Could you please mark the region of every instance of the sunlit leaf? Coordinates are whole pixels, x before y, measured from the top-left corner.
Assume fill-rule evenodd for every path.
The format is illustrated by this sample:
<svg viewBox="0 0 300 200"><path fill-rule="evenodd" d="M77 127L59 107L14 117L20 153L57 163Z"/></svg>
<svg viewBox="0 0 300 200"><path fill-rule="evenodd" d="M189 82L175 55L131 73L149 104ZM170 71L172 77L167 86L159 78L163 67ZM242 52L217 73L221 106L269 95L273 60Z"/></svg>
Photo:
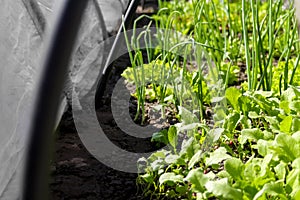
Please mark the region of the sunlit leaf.
<svg viewBox="0 0 300 200"><path fill-rule="evenodd" d="M209 158L207 158L205 163L206 163L207 166L210 166L214 164L217 164L224 160L231 158L231 156L227 154L227 152L225 148L223 147L219 147L219 148L210 154Z"/></svg>
<svg viewBox="0 0 300 200"><path fill-rule="evenodd" d="M170 126L169 130L168 131L168 140L171 146L175 149L176 149L178 141L177 130L175 126Z"/></svg>
<svg viewBox="0 0 300 200"><path fill-rule="evenodd" d="M172 172L169 172L162 174L159 179L160 186L161 185L165 183L170 182L174 183L183 182L183 176L181 175L176 175L176 174Z"/></svg>
<svg viewBox="0 0 300 200"><path fill-rule="evenodd" d="M228 180L227 178L226 178L215 181L210 181L205 184L205 186L209 192L213 193L215 196L224 198L225 199L232 199L234 200L239 199L243 199L243 193L241 190L233 188L233 187L229 185Z"/></svg>
<svg viewBox="0 0 300 200"><path fill-rule="evenodd" d="M190 161L189 160L188 167L189 169L193 168L195 164L201 160L202 155L202 151L199 151L195 154L194 154Z"/></svg>
<svg viewBox="0 0 300 200"><path fill-rule="evenodd" d="M239 105L238 100L241 95L240 89L239 91L238 89L234 87L229 87L231 88L227 88L225 94L226 97L229 102L235 110L239 111L240 109L239 110Z"/></svg>
<svg viewBox="0 0 300 200"><path fill-rule="evenodd" d="M190 171L187 176L184 180L190 182L192 184L192 188L193 192L204 192L205 190L205 184L209 181L209 177L204 174L201 169L194 169Z"/></svg>
<svg viewBox="0 0 300 200"><path fill-rule="evenodd" d="M263 194L267 194L276 197L280 197L280 199L285 200L285 199L287 200L284 189L283 184L282 182L277 182L275 183L269 183L265 184L263 188L256 194L253 200L256 200L260 198Z"/></svg>
<svg viewBox="0 0 300 200"><path fill-rule="evenodd" d="M240 160L236 158L230 158L232 159L227 159L224 164L225 169L230 175L234 180L238 180L242 178L242 173L244 169L244 165L241 160Z"/></svg>
<svg viewBox="0 0 300 200"><path fill-rule="evenodd" d="M290 133L292 125L293 117L291 116L287 116L287 118L286 116L280 124L280 131L288 134L289 133Z"/></svg>
<svg viewBox="0 0 300 200"><path fill-rule="evenodd" d="M260 129L254 128L252 129L243 129L241 132L241 136L240 134L239 140L241 144L245 144L247 141L248 140L253 140L258 141L260 139L264 139L264 135L262 131Z"/></svg>

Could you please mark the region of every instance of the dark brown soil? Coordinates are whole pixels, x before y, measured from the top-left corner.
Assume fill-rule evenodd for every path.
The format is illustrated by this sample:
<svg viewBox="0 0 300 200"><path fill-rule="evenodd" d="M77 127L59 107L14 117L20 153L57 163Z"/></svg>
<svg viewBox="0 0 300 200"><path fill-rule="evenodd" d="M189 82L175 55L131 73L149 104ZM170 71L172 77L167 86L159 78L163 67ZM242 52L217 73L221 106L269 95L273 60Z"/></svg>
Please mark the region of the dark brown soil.
<svg viewBox="0 0 300 200"><path fill-rule="evenodd" d="M131 174L117 171L106 166L94 158L86 149L80 140L75 128L70 111L64 115L63 120L58 131L57 136L55 150L55 156L51 168L51 172L52 180L50 185L51 191L51 197L56 200L63 199L121 199L141 199L137 193L136 180L137 174ZM104 103L100 110L98 111L100 124L106 134L111 135L114 139L118 138L119 142L125 139L119 136L120 131L116 125L110 112L110 100L111 84L109 84L105 96L102 100ZM114 82L113 80L118 78L119 74L114 74L109 81L110 83Z"/></svg>

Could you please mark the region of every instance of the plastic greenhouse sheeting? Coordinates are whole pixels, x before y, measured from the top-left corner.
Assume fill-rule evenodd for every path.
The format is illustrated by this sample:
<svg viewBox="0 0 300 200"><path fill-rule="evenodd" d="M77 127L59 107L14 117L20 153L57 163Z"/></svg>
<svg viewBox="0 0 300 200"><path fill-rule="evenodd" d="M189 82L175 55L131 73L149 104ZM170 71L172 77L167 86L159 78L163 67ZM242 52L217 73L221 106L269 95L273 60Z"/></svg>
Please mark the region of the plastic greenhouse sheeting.
<svg viewBox="0 0 300 200"><path fill-rule="evenodd" d="M59 6L58 0L20 0L16 1L8 0L2 0L0 10L0 93L1 97L0 102L0 169L0 200L6 200L19 199L21 191L21 183L22 173L24 166L25 147L28 137L27 133L32 105L33 97L35 93L36 83L40 75L41 59L43 48L48 30L51 30L51 18L55 16L56 10ZM99 68L103 55L99 43L104 40L107 32L113 32L119 27L122 14L128 4L128 0L90 0L79 33L70 64L65 91L61 98L61 104L58 119L62 116L68 101L70 101L72 85L76 83L82 92L77 95L84 96L95 84L95 77L91 78ZM99 10L99 6L101 8L103 19Z"/></svg>

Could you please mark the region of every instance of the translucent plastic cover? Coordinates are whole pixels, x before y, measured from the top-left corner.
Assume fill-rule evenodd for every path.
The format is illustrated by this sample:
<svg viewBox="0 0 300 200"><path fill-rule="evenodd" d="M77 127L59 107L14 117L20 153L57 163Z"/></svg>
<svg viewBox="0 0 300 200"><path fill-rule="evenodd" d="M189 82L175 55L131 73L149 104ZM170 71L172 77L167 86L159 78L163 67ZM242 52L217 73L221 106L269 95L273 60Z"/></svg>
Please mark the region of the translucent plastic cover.
<svg viewBox="0 0 300 200"><path fill-rule="evenodd" d="M44 51L44 42L47 38L48 32L52 30L51 19L56 14L55 7L56 0L42 0L34 1L18 0L20 1L2 0L0 8L0 104L0 171L0 199L19 199L21 191L21 182L26 145L28 140L28 129L30 122L30 115L32 111L33 98L36 93L37 81L40 75L42 55ZM91 78L99 68L102 61L103 53L99 44L103 41L106 34L106 30L110 32L115 30L119 27L122 14L124 11L128 2L123 0L102 0L94 1L90 0L89 5L84 16L75 47L72 59L70 63L66 86L61 98L61 105L58 118L59 120L68 101L70 101L72 89L72 86L75 82L82 92L77 95L85 95L91 88L95 86L95 78ZM100 7L103 16L99 11ZM36 9L33 5L37 5Z"/></svg>

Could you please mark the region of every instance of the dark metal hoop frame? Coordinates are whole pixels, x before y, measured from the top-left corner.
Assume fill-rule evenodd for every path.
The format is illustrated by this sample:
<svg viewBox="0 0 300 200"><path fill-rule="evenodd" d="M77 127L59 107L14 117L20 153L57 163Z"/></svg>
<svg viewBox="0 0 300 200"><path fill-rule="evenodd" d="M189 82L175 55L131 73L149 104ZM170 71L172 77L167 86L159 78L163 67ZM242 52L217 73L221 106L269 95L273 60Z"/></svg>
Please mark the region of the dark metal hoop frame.
<svg viewBox="0 0 300 200"><path fill-rule="evenodd" d="M69 62L76 38L82 16L88 2L87 0L65 0L60 15L59 20L56 22L54 30L51 35L51 41L47 49L47 55L43 67L42 76L39 85L37 96L35 102L35 106L31 126L29 146L27 154L24 179L23 184L23 194L22 198L26 200L39 200L47 198L48 190L48 172L51 142L53 135L60 96L62 92L64 83L65 75L67 72Z"/></svg>

